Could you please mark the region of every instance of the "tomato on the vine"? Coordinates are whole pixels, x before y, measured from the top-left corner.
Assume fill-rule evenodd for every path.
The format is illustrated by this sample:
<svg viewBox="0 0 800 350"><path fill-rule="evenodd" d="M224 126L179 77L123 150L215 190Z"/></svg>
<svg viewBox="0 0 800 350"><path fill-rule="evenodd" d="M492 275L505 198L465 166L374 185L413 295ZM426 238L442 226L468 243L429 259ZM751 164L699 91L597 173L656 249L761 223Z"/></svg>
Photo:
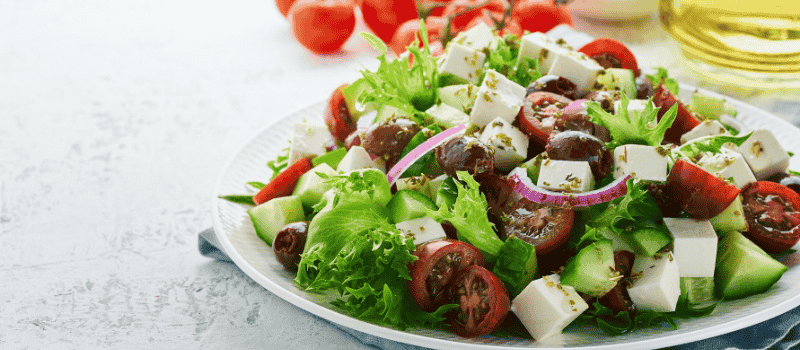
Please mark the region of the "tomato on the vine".
<svg viewBox="0 0 800 350"><path fill-rule="evenodd" d="M634 55L625 45L616 40L608 38L599 38L581 47L578 51L583 53L592 58L599 61L605 61L608 66L604 68L622 68L632 70L637 77L639 74L638 64ZM611 64L613 62L618 64Z"/></svg>
<svg viewBox="0 0 800 350"><path fill-rule="evenodd" d="M407 21L398 27L393 36L389 46L398 55L406 50L406 47L412 44L416 38L420 48L423 44L419 34L420 20L418 19L413 19L408 21ZM433 16L426 18L425 22L428 35L428 42L432 43L439 40L442 28L446 22L445 18Z"/></svg>
<svg viewBox="0 0 800 350"><path fill-rule="evenodd" d="M675 162L668 176L664 192L672 200L680 204L682 210L695 219L709 219L721 213L737 198L741 191L735 186L721 179L696 165L680 159Z"/></svg>
<svg viewBox="0 0 800 350"><path fill-rule="evenodd" d="M276 7L277 7L279 11L283 16L288 18L288 14L291 7L297 0L276 0Z"/></svg>
<svg viewBox="0 0 800 350"><path fill-rule="evenodd" d="M573 23L571 15L565 6L558 6L551 0L522 0L515 3L512 13L512 19L517 22L523 31L526 30L532 32L546 32L560 24L567 24L571 26Z"/></svg>
<svg viewBox="0 0 800 350"><path fill-rule="evenodd" d="M382 40L387 43L391 41L397 28L403 23L410 20L418 18L418 14L415 0L362 0L360 5L364 21L368 28L377 36Z"/></svg>
<svg viewBox="0 0 800 350"><path fill-rule="evenodd" d="M420 3L422 6L421 10L426 7L438 6L438 7L431 9L428 15L431 16L440 16L443 14L446 4L451 2L454 0L420 0ZM440 6L436 3L446 3Z"/></svg>
<svg viewBox="0 0 800 350"><path fill-rule="evenodd" d="M340 49L353 33L356 25L355 6L351 0L298 0L291 8L289 12L289 18L294 36L304 47L317 54L326 54L334 52Z"/></svg>
<svg viewBox="0 0 800 350"><path fill-rule="evenodd" d="M504 285L498 277L493 273L480 266L471 265L458 275L448 289L448 301L459 304L459 307L447 313L452 332L464 337L475 337L488 334L497 329L502 323L507 315L510 308L510 298Z"/></svg>
<svg viewBox="0 0 800 350"><path fill-rule="evenodd" d="M452 23L457 29L462 30L474 19L484 14L484 10L489 12L492 17L498 18L502 18L505 12L510 6L506 0L489 0L486 4L479 6L485 0L457 0L450 3L444 10L442 16L455 16ZM475 6L478 6L478 7L467 10L467 8Z"/></svg>
<svg viewBox="0 0 800 350"><path fill-rule="evenodd" d="M769 254L776 254L784 251L795 245L800 239L800 199L800 195L789 188L777 183L766 181L759 181L747 185L742 192L745 217L748 225L748 230L742 233Z"/></svg>
<svg viewBox="0 0 800 350"><path fill-rule="evenodd" d="M448 239L421 244L413 254L419 259L409 264L409 271L412 279L407 282L412 296L416 302L423 310L430 311L434 310L445 302L444 297L448 286L458 274L469 266L473 265L484 266L485 262L480 251L472 245L458 240Z"/></svg>

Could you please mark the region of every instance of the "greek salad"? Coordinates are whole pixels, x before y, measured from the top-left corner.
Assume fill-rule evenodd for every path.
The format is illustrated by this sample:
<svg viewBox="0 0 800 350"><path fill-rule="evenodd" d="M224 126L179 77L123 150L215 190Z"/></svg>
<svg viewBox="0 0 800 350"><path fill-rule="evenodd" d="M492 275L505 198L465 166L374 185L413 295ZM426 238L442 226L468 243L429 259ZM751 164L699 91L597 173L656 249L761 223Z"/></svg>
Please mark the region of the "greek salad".
<svg viewBox="0 0 800 350"><path fill-rule="evenodd" d="M258 193L221 197L247 205L257 235L274 251L277 261L295 274L297 287L314 292L337 291L338 298L331 303L344 313L368 322L404 329L411 327L447 328L459 336L510 335L545 340L574 323L592 323L613 336L656 325L677 327L676 318L708 316L721 301L767 292L788 269L775 257L789 253L800 238L800 176L788 170L790 155L768 129L746 130L727 101L696 91L687 102L676 98L678 86L665 69L641 70L627 47L609 38L576 44L541 33L499 35L484 23L458 34L438 56L431 53L423 24L421 39L397 57L387 55L386 44L370 34L362 34L380 53L377 71L363 71L361 79L337 88L326 105L323 120L296 123L287 151L267 165L275 171L271 181L249 183Z"/></svg>

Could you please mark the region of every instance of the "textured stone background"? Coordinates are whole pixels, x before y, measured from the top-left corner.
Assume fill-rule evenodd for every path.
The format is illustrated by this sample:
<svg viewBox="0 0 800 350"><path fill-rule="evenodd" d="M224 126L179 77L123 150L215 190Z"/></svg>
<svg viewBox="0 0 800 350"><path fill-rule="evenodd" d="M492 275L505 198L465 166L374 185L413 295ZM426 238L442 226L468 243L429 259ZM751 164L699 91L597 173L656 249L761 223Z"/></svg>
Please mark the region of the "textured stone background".
<svg viewBox="0 0 800 350"><path fill-rule="evenodd" d="M345 53L326 58L314 57L296 43L271 0L195 1L75 1L0 0L0 349L198 348L209 349L281 348L286 349L343 349L372 348L330 324L298 309L260 287L231 264L212 261L197 254L197 233L211 225L210 203L213 184L226 158L258 129L291 112L326 98L337 85L355 79L361 66L373 67L372 52L357 38L348 43ZM643 46L635 52L647 59L665 59L661 65L674 65L673 59L656 53L652 47ZM655 40L666 37L651 20Z"/></svg>

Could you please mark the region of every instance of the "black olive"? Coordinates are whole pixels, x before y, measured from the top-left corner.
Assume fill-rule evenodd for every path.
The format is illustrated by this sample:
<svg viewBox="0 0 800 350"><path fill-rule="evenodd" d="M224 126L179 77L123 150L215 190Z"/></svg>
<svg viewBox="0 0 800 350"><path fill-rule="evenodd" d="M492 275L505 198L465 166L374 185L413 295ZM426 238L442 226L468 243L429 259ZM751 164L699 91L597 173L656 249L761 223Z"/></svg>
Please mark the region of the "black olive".
<svg viewBox="0 0 800 350"><path fill-rule="evenodd" d="M621 99L621 92L616 90L609 91L605 90L593 90L585 97L589 100L597 102L600 104L601 108L607 112L612 113L614 112L614 102Z"/></svg>
<svg viewBox="0 0 800 350"><path fill-rule="evenodd" d="M791 189L800 195L800 176L792 175L785 173L779 173L770 177L767 181L776 182Z"/></svg>
<svg viewBox="0 0 800 350"><path fill-rule="evenodd" d="M575 99L577 87L573 82L566 78L554 75L545 75L530 84L527 89L527 95L540 91L553 93L564 96L570 99Z"/></svg>
<svg viewBox="0 0 800 350"><path fill-rule="evenodd" d="M487 146L476 138L465 136L458 136L448 140L443 144L436 148L436 158L437 162L441 168L449 177L456 177L456 171L467 171L476 178L481 178L493 173L494 169L494 156L492 150Z"/></svg>
<svg viewBox="0 0 800 350"><path fill-rule="evenodd" d="M649 78L648 79L646 75L642 74L635 80L637 87L637 94L636 99L648 99L654 95L654 88L652 83Z"/></svg>
<svg viewBox="0 0 800 350"><path fill-rule="evenodd" d="M622 62L614 56L610 54L606 53L601 54L592 56L591 58L600 64L604 69L613 68L622 68Z"/></svg>
<svg viewBox="0 0 800 350"><path fill-rule="evenodd" d="M611 152L606 148L604 143L593 136L580 131L565 131L551 136L545 148L548 155L551 159L574 161L585 161L589 162L592 172L596 180L602 179L609 175L613 166L613 160Z"/></svg>
<svg viewBox="0 0 800 350"><path fill-rule="evenodd" d="M421 129L419 125L413 121L405 118L393 118L382 123L371 126L365 133L361 143L367 152L387 160L387 165L398 161L404 148L408 143Z"/></svg>
<svg viewBox="0 0 800 350"><path fill-rule="evenodd" d="M300 255L303 252L307 236L308 226L308 222L296 222L285 225L276 235L272 245L276 258L288 271L296 272L301 258Z"/></svg>

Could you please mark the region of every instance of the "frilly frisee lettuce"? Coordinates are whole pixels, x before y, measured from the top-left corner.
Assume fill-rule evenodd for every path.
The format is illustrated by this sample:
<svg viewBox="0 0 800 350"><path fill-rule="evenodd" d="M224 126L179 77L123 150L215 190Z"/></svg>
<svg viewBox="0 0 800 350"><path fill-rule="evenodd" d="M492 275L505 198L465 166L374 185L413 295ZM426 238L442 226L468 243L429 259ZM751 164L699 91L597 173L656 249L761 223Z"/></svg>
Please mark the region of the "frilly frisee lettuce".
<svg viewBox="0 0 800 350"><path fill-rule="evenodd" d="M687 158L695 162L702 156L722 153L722 148L729 144L740 146L753 134L752 130L750 133L741 136L721 135L711 136L694 139L679 147L674 149L671 153L672 158L676 160L679 158Z"/></svg>
<svg viewBox="0 0 800 350"><path fill-rule="evenodd" d="M621 94L621 106L616 114L612 114L603 110L599 103L592 101L586 103L588 116L592 122L605 127L609 130L612 141L612 148L624 144L640 144L652 146L660 146L665 133L677 118L677 104L668 110L658 122L658 109L652 107L652 98L647 101L645 109L641 112L627 110L629 101L625 93Z"/></svg>
<svg viewBox="0 0 800 350"><path fill-rule="evenodd" d="M677 81L673 78L669 78L667 69L660 67L656 67L656 73L651 75L645 75L651 82L653 86L658 86L663 83L667 89L675 95L678 95L679 91L679 85Z"/></svg>
<svg viewBox="0 0 800 350"><path fill-rule="evenodd" d="M485 260L490 264L497 259L504 242L494 233L493 226L486 214L488 210L487 202L484 195L479 190L479 185L467 171L459 171L455 174L462 184L457 186L458 194L452 207L444 205L435 211L426 209L428 216L438 222L448 221L456 228L458 239L474 246L482 252Z"/></svg>
<svg viewBox="0 0 800 350"><path fill-rule="evenodd" d="M373 103L378 106L383 105L390 105L409 113L418 113L418 111L425 111L436 103L438 98L437 88L439 74L435 58L431 54L427 37L427 30L422 20L419 33L424 45L421 49L415 43L408 47L409 55L393 59L387 57L387 45L373 34L363 32L359 34L380 53L377 59L381 62L375 73L367 70L362 71L362 77L346 88L346 92L355 98L357 102L362 104ZM413 62L409 62L413 58Z"/></svg>
<svg viewBox="0 0 800 350"><path fill-rule="evenodd" d="M332 185L333 196L323 196L320 202L313 206L316 212L329 204L328 201L334 201L330 204L334 207L342 203L353 202L372 202L379 206L383 207L387 205L392 196L391 191L391 187L385 174L379 170L375 169L364 169L353 171L339 175L331 175L316 173L328 183Z"/></svg>
<svg viewBox="0 0 800 350"><path fill-rule="evenodd" d="M519 56L520 41L514 34L505 34L502 39L497 41L497 46L494 50L484 49L487 58L484 64L484 73L479 80L478 86L482 82L488 69L492 69L504 75L509 79L522 86L527 87L534 81L542 76L539 70L538 60L522 57Z"/></svg>
<svg viewBox="0 0 800 350"><path fill-rule="evenodd" d="M614 232L619 233L623 233L629 228L647 222L657 222L663 219L663 215L655 199L644 186L642 182L636 182L632 179L628 179L627 184L628 192L623 196L613 200L606 206L599 206L591 208L585 215L587 216L588 226L596 228L609 228ZM598 232L589 232L587 229L587 240L593 235L598 238Z"/></svg>

